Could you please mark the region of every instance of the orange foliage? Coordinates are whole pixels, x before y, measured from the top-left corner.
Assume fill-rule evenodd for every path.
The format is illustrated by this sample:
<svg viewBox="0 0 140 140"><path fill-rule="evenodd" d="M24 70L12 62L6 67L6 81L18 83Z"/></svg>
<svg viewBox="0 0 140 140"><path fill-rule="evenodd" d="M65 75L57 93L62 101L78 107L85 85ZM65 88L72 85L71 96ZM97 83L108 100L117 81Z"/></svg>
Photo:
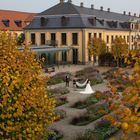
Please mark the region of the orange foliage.
<svg viewBox="0 0 140 140"><path fill-rule="evenodd" d="M134 51L130 52L133 57L133 63L134 67L132 68L120 69L119 71L115 72L115 76L117 79L117 75L120 76L124 77L125 81L126 79L131 83L132 83L131 85L127 85L125 89L122 93L118 93L116 91L116 87L113 86L111 89L113 93L117 93L115 94L112 94L112 97L109 97L109 101L111 109L115 108L114 109L114 113L109 117L108 118L112 123L114 125L121 128L126 132L133 133L137 134L140 138L140 131L140 81L139 83L140 77L140 51L138 50L136 51ZM118 96L118 94L120 94L120 98L117 99L116 96ZM130 60L131 59L128 59L129 63L131 63ZM127 62L127 57L126 60ZM127 73L126 75L124 74Z"/></svg>

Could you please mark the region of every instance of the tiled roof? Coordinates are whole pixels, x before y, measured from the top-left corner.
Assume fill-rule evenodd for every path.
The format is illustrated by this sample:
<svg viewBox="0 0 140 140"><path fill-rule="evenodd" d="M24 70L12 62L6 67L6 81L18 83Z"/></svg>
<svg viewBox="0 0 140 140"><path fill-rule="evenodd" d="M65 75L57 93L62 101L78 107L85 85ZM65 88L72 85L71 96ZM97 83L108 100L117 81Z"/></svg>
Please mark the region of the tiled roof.
<svg viewBox="0 0 140 140"><path fill-rule="evenodd" d="M4 10L0 10L0 30L4 30L17 31L22 31L24 27L28 26L27 25L26 23L32 21L33 17L33 16L37 15L34 13L22 12L16 11ZM9 23L9 27L8 27L5 25L8 21ZM17 24L19 23L20 25L18 26Z"/></svg>
<svg viewBox="0 0 140 140"><path fill-rule="evenodd" d="M60 3L42 12L35 16L33 20L30 25L25 28L26 29L43 29L70 28L102 28L120 30L129 30L129 21L131 21L135 19L138 19L140 22L140 18L138 17L127 15L117 13L108 11L93 9L95 8L87 8L79 6L77 6L69 2L63 2L65 3ZM47 21L46 25L45 26L41 26L40 21L41 23L41 17L44 17ZM63 25L62 22L62 18L64 15L67 19L67 24ZM94 23L94 17L96 21L96 25L92 24L93 21Z"/></svg>

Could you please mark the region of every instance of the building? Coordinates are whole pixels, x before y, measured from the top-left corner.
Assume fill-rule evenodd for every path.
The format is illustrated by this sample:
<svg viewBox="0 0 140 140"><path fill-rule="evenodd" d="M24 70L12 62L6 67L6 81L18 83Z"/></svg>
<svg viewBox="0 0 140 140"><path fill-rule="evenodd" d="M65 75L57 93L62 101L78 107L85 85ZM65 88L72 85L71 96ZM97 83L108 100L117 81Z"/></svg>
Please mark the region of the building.
<svg viewBox="0 0 140 140"><path fill-rule="evenodd" d="M18 34L24 33L23 32L23 28L30 24L31 20L32 22L33 16L36 14L34 13L21 12L17 11L5 10L0 10L0 30L5 31L13 31L17 33Z"/></svg>
<svg viewBox="0 0 140 140"><path fill-rule="evenodd" d="M34 17L32 22L25 28L25 34L27 42L31 42L34 50L40 54L44 52L46 55L49 64L50 63L63 62L67 62L75 64L80 63L87 64L90 60L88 48L88 42L89 38L93 37L97 37L103 39L107 44L109 51L111 47L111 42L117 37L123 37L129 45L131 50L134 46L134 43L136 36L140 35L140 16L138 17L135 13L134 15L128 14L124 11L124 13L122 14L111 12L110 7L105 11L102 6L99 10L94 8L94 5L91 5L91 8L86 8L82 2L79 6L74 5L71 0L64 2L64 0L60 0L60 2L56 5L40 13ZM36 49L33 47L37 47Z"/></svg>

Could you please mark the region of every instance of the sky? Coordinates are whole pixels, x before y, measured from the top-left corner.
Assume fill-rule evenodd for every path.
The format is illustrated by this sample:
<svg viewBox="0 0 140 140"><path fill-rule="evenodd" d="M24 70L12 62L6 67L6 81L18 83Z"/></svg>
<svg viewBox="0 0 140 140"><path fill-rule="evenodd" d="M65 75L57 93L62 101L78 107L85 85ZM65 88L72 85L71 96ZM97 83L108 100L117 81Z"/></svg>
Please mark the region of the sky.
<svg viewBox="0 0 140 140"><path fill-rule="evenodd" d="M123 11L129 12L133 13L131 14L137 13L138 16L140 13L140 0L72 0L72 3L76 5L80 5L81 2L83 2L85 7L90 7L91 4L94 4L94 6L96 9L100 9L101 6L103 6L105 11L109 7L112 10L110 11L116 12L123 13ZM32 12L38 13L43 11L53 6L58 3L59 3L60 0L0 0L0 9L11 10L19 11ZM69 0L64 0L67 1Z"/></svg>

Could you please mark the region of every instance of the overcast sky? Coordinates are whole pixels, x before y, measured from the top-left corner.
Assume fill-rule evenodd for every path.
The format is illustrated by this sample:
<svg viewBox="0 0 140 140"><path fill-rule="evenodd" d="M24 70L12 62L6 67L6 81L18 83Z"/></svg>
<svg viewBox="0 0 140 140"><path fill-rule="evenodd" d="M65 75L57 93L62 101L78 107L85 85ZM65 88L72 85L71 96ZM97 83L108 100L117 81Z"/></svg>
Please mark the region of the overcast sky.
<svg viewBox="0 0 140 140"><path fill-rule="evenodd" d="M111 8L111 11L116 12L123 13L121 12L126 11L128 14L129 10L132 14L135 13L140 14L140 0L72 0L72 4L73 3L77 5L80 5L80 2L83 2L85 7L90 7L91 4L94 4L94 6L97 10L98 9L101 7L99 6L103 6L106 11L107 8ZM59 3L60 0L0 0L0 9L13 10L19 11L36 12L41 12L58 3ZM69 0L64 0L67 1Z"/></svg>

